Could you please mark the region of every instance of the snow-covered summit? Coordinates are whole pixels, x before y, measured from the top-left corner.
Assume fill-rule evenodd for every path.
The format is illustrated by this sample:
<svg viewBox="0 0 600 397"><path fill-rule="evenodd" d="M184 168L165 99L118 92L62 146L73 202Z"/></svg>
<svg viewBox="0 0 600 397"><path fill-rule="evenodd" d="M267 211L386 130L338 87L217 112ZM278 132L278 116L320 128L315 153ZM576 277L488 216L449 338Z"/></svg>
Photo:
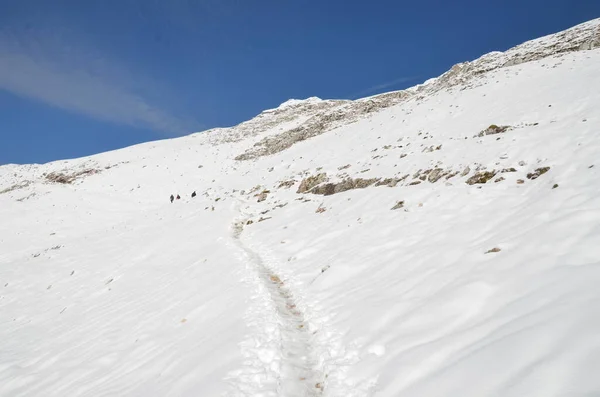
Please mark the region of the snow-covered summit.
<svg viewBox="0 0 600 397"><path fill-rule="evenodd" d="M309 104L313 104L318 103L323 101L323 100L317 97L313 96L302 100L298 99L290 99L286 101L281 104L276 108L264 110L263 112L271 112L279 110L282 110L291 107L295 107Z"/></svg>
<svg viewBox="0 0 600 397"><path fill-rule="evenodd" d="M313 100L295 102L231 127L51 164L0 166L0 396L184 396L439 397L456 396L550 397L600 394L597 370L600 366L600 243L600 115L600 52L595 43L597 20L502 53L491 53L411 90L392 92L355 101ZM171 204L170 194L182 196Z"/></svg>

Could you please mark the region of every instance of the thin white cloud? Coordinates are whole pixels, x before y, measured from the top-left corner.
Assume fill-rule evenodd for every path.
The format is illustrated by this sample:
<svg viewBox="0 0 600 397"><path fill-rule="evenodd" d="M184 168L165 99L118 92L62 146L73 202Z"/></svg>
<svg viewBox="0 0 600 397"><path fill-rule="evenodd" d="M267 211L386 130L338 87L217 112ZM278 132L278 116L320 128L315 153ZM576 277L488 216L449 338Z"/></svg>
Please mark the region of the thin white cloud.
<svg viewBox="0 0 600 397"><path fill-rule="evenodd" d="M158 85L148 79L129 74L116 63L96 54L57 42L56 38L45 38L41 40L30 36L25 38L5 35L0 35L0 88L18 95L41 101L49 105L112 123L150 129L165 135L178 135L192 132L199 127L197 123L174 116L150 99L150 95L144 95L140 89L160 91Z"/></svg>
<svg viewBox="0 0 600 397"><path fill-rule="evenodd" d="M358 98L366 95L372 93L386 89L402 83L404 83L415 80L419 77L414 76L412 77L403 77L373 86L361 91L354 93L350 97L354 98Z"/></svg>

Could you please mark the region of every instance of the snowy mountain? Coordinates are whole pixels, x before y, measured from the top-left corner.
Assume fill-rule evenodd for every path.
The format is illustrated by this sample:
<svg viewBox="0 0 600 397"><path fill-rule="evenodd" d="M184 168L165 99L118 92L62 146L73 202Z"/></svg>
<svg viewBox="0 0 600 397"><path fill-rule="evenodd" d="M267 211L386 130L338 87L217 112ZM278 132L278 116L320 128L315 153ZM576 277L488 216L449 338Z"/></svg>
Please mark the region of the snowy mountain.
<svg viewBox="0 0 600 397"><path fill-rule="evenodd" d="M0 166L0 396L520 396L590 396L600 394L600 186L600 24L597 20L453 67L449 72L413 88L357 100L291 100L239 125L47 165ZM183 197L170 204L171 193Z"/></svg>

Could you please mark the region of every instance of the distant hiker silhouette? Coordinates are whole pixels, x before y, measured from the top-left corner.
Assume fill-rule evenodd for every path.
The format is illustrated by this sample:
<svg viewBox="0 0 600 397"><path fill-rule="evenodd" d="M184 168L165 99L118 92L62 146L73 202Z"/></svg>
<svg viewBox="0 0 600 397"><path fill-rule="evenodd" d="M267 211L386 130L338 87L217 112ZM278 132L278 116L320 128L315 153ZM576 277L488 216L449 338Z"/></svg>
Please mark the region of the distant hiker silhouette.
<svg viewBox="0 0 600 397"><path fill-rule="evenodd" d="M178 200L181 198L179 194L176 196L177 201Z"/></svg>
<svg viewBox="0 0 600 397"><path fill-rule="evenodd" d="M170 202L172 203L174 201L174 197L172 194L170 197Z"/></svg>
<svg viewBox="0 0 600 397"><path fill-rule="evenodd" d="M191 195L192 199L193 198L196 196L196 192L194 191Z"/></svg>

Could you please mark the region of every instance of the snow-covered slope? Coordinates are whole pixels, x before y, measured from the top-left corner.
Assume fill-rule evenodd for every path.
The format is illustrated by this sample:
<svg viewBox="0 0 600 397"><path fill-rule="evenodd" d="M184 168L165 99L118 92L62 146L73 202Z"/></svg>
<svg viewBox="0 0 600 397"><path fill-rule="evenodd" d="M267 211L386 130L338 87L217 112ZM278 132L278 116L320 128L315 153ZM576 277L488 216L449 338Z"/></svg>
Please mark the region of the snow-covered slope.
<svg viewBox="0 0 600 397"><path fill-rule="evenodd" d="M0 166L0 395L5 396L569 396L600 395L600 288L600 117L600 80L599 19L564 32L529 42L504 53L489 54L409 90L352 101L310 99L287 102L240 125L77 159L41 165ZM182 194L182 199L169 204L169 194Z"/></svg>

